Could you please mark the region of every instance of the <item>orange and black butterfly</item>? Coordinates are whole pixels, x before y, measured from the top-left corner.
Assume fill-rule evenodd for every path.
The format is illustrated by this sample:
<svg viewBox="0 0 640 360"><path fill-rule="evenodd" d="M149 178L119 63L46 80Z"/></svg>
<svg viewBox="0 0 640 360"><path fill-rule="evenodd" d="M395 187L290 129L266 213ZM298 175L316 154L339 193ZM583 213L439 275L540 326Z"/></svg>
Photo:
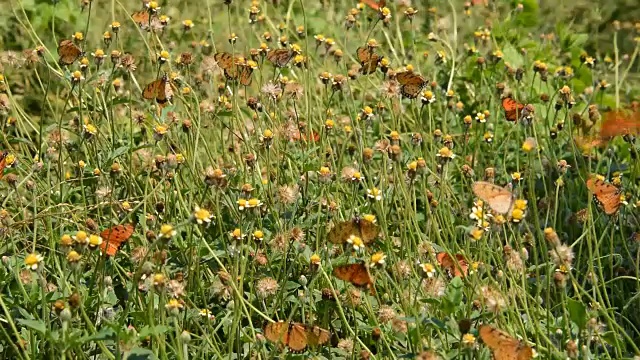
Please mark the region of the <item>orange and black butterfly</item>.
<svg viewBox="0 0 640 360"><path fill-rule="evenodd" d="M374 282L365 263L355 263L353 264L349 264L337 266L333 268L333 275L340 279L351 283L355 286L360 287L364 287L369 288L371 292L374 292L373 283Z"/></svg>
<svg viewBox="0 0 640 360"><path fill-rule="evenodd" d="M619 135L634 135L640 133L640 112L634 112L621 110L609 111L604 115L604 119L600 131L600 136L603 138L610 138Z"/></svg>
<svg viewBox="0 0 640 360"><path fill-rule="evenodd" d="M420 93L427 84L427 80L420 75L411 71L405 71L397 74L396 79L401 86L400 90L402 95L410 99L413 99L420 95Z"/></svg>
<svg viewBox="0 0 640 360"><path fill-rule="evenodd" d="M352 235L360 238L364 244L368 244L377 238L379 231L379 226L373 222L363 218L357 217L350 220L344 221L337 224L328 232L328 240L333 243L342 244L346 242Z"/></svg>
<svg viewBox="0 0 640 360"><path fill-rule="evenodd" d="M464 278L468 273L468 263L462 254L455 254L455 259L450 255L446 252L441 252L436 255L437 263L452 277L457 277Z"/></svg>
<svg viewBox="0 0 640 360"><path fill-rule="evenodd" d="M293 352L303 352L307 346L313 347L322 345L329 341L331 336L328 330L315 326L311 326L300 323L289 323L282 321L273 323L269 323L265 326L264 333L265 338L274 343L286 346Z"/></svg>
<svg viewBox="0 0 640 360"><path fill-rule="evenodd" d="M57 50L59 57L58 63L61 65L69 65L73 64L76 60L82 56L82 51L73 41L66 39L60 41Z"/></svg>
<svg viewBox="0 0 640 360"><path fill-rule="evenodd" d="M522 111L525 107L525 105L517 102L517 101L510 97L506 97L502 99L502 105L505 115L507 121L517 122L521 115Z"/></svg>
<svg viewBox="0 0 640 360"><path fill-rule="evenodd" d="M166 75L162 75L164 76L152 82L147 85L144 89L142 94L144 99L149 100L155 99L158 104L163 104L171 100L173 96L173 92L172 85L170 81Z"/></svg>
<svg viewBox="0 0 640 360"><path fill-rule="evenodd" d="M124 243L130 238L134 231L134 224L121 224L102 231L100 235L103 241L100 247L101 247L102 252L109 256L114 256L123 243Z"/></svg>
<svg viewBox="0 0 640 360"><path fill-rule="evenodd" d="M266 56L268 61L269 61L277 67L280 68L287 66L287 65L295 55L294 51L283 48L278 49L274 49L269 51Z"/></svg>
<svg viewBox="0 0 640 360"><path fill-rule="evenodd" d="M223 69L226 78L230 80L239 80L242 85L247 86L251 85L253 68L245 62L247 61L241 57L234 57L229 53L225 52L215 53L214 58L219 67Z"/></svg>
<svg viewBox="0 0 640 360"><path fill-rule="evenodd" d="M0 178L1 180L4 176L4 170L6 166L6 158L8 154L8 151L4 151L0 153Z"/></svg>
<svg viewBox="0 0 640 360"><path fill-rule="evenodd" d="M382 58L379 54L375 53L374 50L368 47L359 47L356 52L357 58L361 66L360 71L363 75L367 75L375 72Z"/></svg>
<svg viewBox="0 0 640 360"><path fill-rule="evenodd" d="M531 360L533 357L533 349L505 332L488 325L482 325L479 330L479 333L482 340L491 350L495 360Z"/></svg>
<svg viewBox="0 0 640 360"><path fill-rule="evenodd" d="M131 17L136 24L140 29L145 30L149 28L150 22L150 13L147 11L141 10L143 11L137 11L132 14Z"/></svg>
<svg viewBox="0 0 640 360"><path fill-rule="evenodd" d="M371 0L362 0L362 2L374 10L378 11L384 7L386 6L386 0L380 0L376 2L377 1Z"/></svg>
<svg viewBox="0 0 640 360"><path fill-rule="evenodd" d="M618 211L621 205L620 190L616 186L591 176L586 182L588 189L593 193L607 215L613 215Z"/></svg>

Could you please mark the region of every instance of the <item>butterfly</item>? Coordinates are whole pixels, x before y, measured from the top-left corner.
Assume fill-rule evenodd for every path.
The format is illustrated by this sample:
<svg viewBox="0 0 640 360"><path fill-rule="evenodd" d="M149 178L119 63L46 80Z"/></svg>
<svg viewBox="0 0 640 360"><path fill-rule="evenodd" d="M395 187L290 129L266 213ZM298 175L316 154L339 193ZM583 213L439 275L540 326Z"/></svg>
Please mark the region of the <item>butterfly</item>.
<svg viewBox="0 0 640 360"><path fill-rule="evenodd" d="M513 194L507 189L485 181L478 181L473 183L472 189L476 196L488 203L491 208L498 213L503 214L509 213L513 206L514 200Z"/></svg>
<svg viewBox="0 0 640 360"><path fill-rule="evenodd" d="M436 255L437 262L450 276L463 278L467 275L468 271L468 263L462 254L455 254L455 259L450 255L446 252L441 252Z"/></svg>
<svg viewBox="0 0 640 360"><path fill-rule="evenodd" d="M277 67L281 68L285 67L294 56L294 52L288 49L282 48L278 49L270 50L267 54L267 59Z"/></svg>
<svg viewBox="0 0 640 360"><path fill-rule="evenodd" d="M502 106L504 110L506 119L508 121L516 122L521 115L522 111L525 107L525 105L517 102L513 98L509 97L502 98Z"/></svg>
<svg viewBox="0 0 640 360"><path fill-rule="evenodd" d="M142 30L146 30L149 26L150 22L150 15L148 11L135 11L131 16L131 17L138 27L142 29Z"/></svg>
<svg viewBox="0 0 640 360"><path fill-rule="evenodd" d="M223 70L226 78L230 80L235 80L239 79L241 84L248 87L252 81L252 76L253 68L247 64L241 57L233 57L230 53L224 52L214 54L214 59Z"/></svg>
<svg viewBox="0 0 640 360"><path fill-rule="evenodd" d="M360 237L364 244L368 244L378 237L379 227L374 222L358 217L357 217L350 220L344 221L337 224L329 231L328 238L332 243L341 244L345 243L352 235Z"/></svg>
<svg viewBox="0 0 640 360"><path fill-rule="evenodd" d="M620 190L612 184L608 183L594 177L589 178L586 183L588 188L595 196L598 201L602 206L606 214L609 215L615 214L619 209L621 205Z"/></svg>
<svg viewBox="0 0 640 360"><path fill-rule="evenodd" d="M62 39L59 43L57 50L59 57L58 63L61 65L70 65L74 63L82 54L82 50L72 41L67 39Z"/></svg>
<svg viewBox="0 0 640 360"><path fill-rule="evenodd" d="M4 176L4 170L6 166L6 158L8 154L8 151L2 151L4 152L0 153L0 178L1 180Z"/></svg>
<svg viewBox="0 0 640 360"><path fill-rule="evenodd" d="M382 57L376 53L371 49L367 47L359 47L356 52L357 58L361 65L360 72L365 75L367 75L375 72L377 68Z"/></svg>
<svg viewBox="0 0 640 360"><path fill-rule="evenodd" d="M289 347L289 349L295 352L302 352L308 345L313 347L325 344L330 338L330 331L316 326L311 326L300 323L288 323L280 320L279 322L269 323L265 326L264 335L269 341Z"/></svg>
<svg viewBox="0 0 640 360"><path fill-rule="evenodd" d="M410 99L413 99L420 95L421 90L426 86L427 80L422 76L411 71L404 71L396 75L396 80L400 83L401 87L400 90L402 95Z"/></svg>
<svg viewBox="0 0 640 360"><path fill-rule="evenodd" d="M361 287L365 287L369 288L374 293L373 284L373 279L370 274L367 267L364 263L355 263L353 264L348 264L334 267L333 271L333 275L340 279L351 283L356 286Z"/></svg>
<svg viewBox="0 0 640 360"><path fill-rule="evenodd" d="M108 229L103 230L100 234L100 237L104 240L100 246L102 251L108 256L114 256L117 252L121 245L127 241L130 238L134 231L134 225L129 223L130 224L125 224L117 225Z"/></svg>
<svg viewBox="0 0 640 360"><path fill-rule="evenodd" d="M362 2L374 10L378 11L382 8L386 6L386 0L380 0L376 2L377 1L371 0L362 0Z"/></svg>
<svg viewBox="0 0 640 360"><path fill-rule="evenodd" d="M600 131L600 136L604 138L610 138L618 135L637 134L640 130L640 112L628 112L620 110L606 112Z"/></svg>
<svg viewBox="0 0 640 360"><path fill-rule="evenodd" d="M173 92L171 83L166 75L162 75L164 76L152 82L147 85L144 89L142 94L144 99L149 100L155 99L159 104L163 104L171 100L173 96Z"/></svg>
<svg viewBox="0 0 640 360"><path fill-rule="evenodd" d="M492 350L494 360L531 360L533 357L533 349L505 332L488 325L482 325L478 331L483 342Z"/></svg>

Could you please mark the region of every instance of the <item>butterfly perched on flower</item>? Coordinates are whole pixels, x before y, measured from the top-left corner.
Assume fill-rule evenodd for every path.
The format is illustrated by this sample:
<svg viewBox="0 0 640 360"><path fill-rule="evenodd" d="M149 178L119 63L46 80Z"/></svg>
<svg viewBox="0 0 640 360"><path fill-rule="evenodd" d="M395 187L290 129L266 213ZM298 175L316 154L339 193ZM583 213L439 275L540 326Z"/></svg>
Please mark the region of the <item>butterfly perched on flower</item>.
<svg viewBox="0 0 640 360"><path fill-rule="evenodd" d="M525 105L517 102L517 101L510 97L506 97L502 99L502 107L504 111L506 120L513 122L517 122L520 117L521 117L522 111L525 107Z"/></svg>
<svg viewBox="0 0 640 360"><path fill-rule="evenodd" d="M532 348L503 331L488 325L482 325L479 330L480 339L491 349L494 360L531 360L533 357L533 352Z"/></svg>
<svg viewBox="0 0 640 360"><path fill-rule="evenodd" d="M344 244L352 235L358 237L362 240L364 244L368 244L377 238L379 231L379 226L372 221L359 217L352 218L354 219L341 222L335 225L329 232L327 236L330 242L338 244Z"/></svg>
<svg viewBox="0 0 640 360"><path fill-rule="evenodd" d="M364 47L359 47L356 51L357 58L361 65L360 72L365 75L367 75L375 72L382 58L379 54L375 53L374 49L366 46L362 46Z"/></svg>
<svg viewBox="0 0 640 360"><path fill-rule="evenodd" d="M349 264L337 266L333 268L333 275L342 280L349 282L355 286L360 287L366 287L373 293L376 291L373 287L374 280L370 274L366 264L362 263L352 263L354 264Z"/></svg>
<svg viewBox="0 0 640 360"><path fill-rule="evenodd" d="M148 84L143 90L142 94L144 99L149 100L155 99L158 104L163 104L171 100L173 96L173 91L171 82L166 74L160 78Z"/></svg>
<svg viewBox="0 0 640 360"><path fill-rule="evenodd" d="M148 29L148 28L150 24L150 13L147 11L143 10L141 11L137 11L132 14L131 17L138 27L144 30Z"/></svg>
<svg viewBox="0 0 640 360"><path fill-rule="evenodd" d="M264 329L264 334L265 338L274 343L286 346L293 352L303 352L307 346L313 347L322 345L329 341L331 336L330 331L317 326L312 326L301 323L280 321L267 324Z"/></svg>
<svg viewBox="0 0 640 360"><path fill-rule="evenodd" d="M436 255L436 259L439 265L452 277L458 277L463 278L467 275L469 266L468 263L462 254L455 254L455 259L451 255L446 252L441 252Z"/></svg>
<svg viewBox="0 0 640 360"><path fill-rule="evenodd" d="M286 66L291 60L295 56L295 52L289 49L281 48L279 49L273 49L268 52L266 56L268 61L269 61L277 67L282 68Z"/></svg>
<svg viewBox="0 0 640 360"><path fill-rule="evenodd" d="M1 180L4 176L4 170L6 166L7 165L6 160L8 153L9 152L5 150L0 153L0 178Z"/></svg>
<svg viewBox="0 0 640 360"><path fill-rule="evenodd" d="M103 241L101 245L100 245L102 252L109 256L114 256L122 245L131 237L134 231L134 225L129 223L127 224L121 224L104 230L99 234Z"/></svg>
<svg viewBox="0 0 640 360"><path fill-rule="evenodd" d="M253 69L243 57L233 57L229 52L219 52L214 55L214 58L220 68L222 68L226 78L230 80L239 80L240 83L245 86L249 86L252 81L252 77Z"/></svg>
<svg viewBox="0 0 640 360"><path fill-rule="evenodd" d="M614 110L604 114L604 119L600 131L600 136L603 138L610 138L619 135L637 135L640 131L640 112L636 111Z"/></svg>
<svg viewBox="0 0 640 360"><path fill-rule="evenodd" d="M413 99L420 95L421 91L427 84L427 80L420 75L411 71L404 71L396 74L396 79L401 86L400 90L402 95L410 99Z"/></svg>
<svg viewBox="0 0 640 360"><path fill-rule="evenodd" d="M618 211L622 203L620 196L620 189L613 185L614 184L607 183L595 177L592 177L587 180L586 184L589 191L593 193L607 215L613 215Z"/></svg>
<svg viewBox="0 0 640 360"><path fill-rule="evenodd" d="M70 65L74 63L83 53L81 49L71 40L64 39L59 42L57 50L59 57L58 63L61 65Z"/></svg>
<svg viewBox="0 0 640 360"><path fill-rule="evenodd" d="M488 182L482 181L473 182L472 189L475 195L484 201L488 203L491 208L498 213L503 214L509 213L513 207L514 203L514 195L510 190Z"/></svg>

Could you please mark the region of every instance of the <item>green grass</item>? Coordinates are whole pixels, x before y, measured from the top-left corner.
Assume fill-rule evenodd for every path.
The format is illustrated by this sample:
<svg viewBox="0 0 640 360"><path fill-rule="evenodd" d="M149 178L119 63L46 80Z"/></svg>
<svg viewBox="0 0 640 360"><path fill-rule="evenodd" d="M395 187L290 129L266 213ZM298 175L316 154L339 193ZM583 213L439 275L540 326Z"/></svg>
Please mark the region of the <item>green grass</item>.
<svg viewBox="0 0 640 360"><path fill-rule="evenodd" d="M274 358L375 359L490 359L491 351L477 332L486 323L523 340L543 359L638 359L640 287L638 145L634 136L618 136L601 147L582 147L584 140L596 138L605 113L640 100L638 72L639 31L625 21L617 31L610 22L586 25L581 21L625 12L613 5L557 9L528 0L520 11L512 1L490 1L490 5L465 8L462 1L413 1L418 12L410 22L400 1L388 3L391 17L386 25L375 11L364 6L348 30L345 21L355 1L261 1L255 25L249 23L249 1L161 2L158 14L170 17L167 27L141 30L130 17L140 5L115 1L90 3L81 12L76 2L12 2L7 17L12 30L1 38L10 50L3 53L0 104L2 150L7 150L0 203L0 352L3 358L118 359L270 359ZM281 35L300 48L301 57L278 69L259 54L250 87L228 81L212 59L216 51L249 57L265 40L265 32L272 34L268 48L278 48ZM281 319L329 330L328 343L296 353L265 339L265 325ZM333 244L327 233L342 221L374 215L380 236L356 252L351 244ZM480 203L471 186L482 179L512 187L517 209L503 216ZM590 194L585 182L594 173L620 186L626 201L614 215L606 215ZM117 224L135 224L135 232L112 258L81 241ZM410 65L429 82L416 100L403 99L390 77ZM389 62L388 73L359 74L356 50L374 38L380 46L374 50ZM88 67L80 72L80 60L67 67L58 65L57 43L80 31ZM358 261L366 263L374 282L369 290L335 278L333 268ZM163 105L142 98L144 87L165 74L172 80L174 99ZM506 122L499 88L533 108L532 119ZM461 255L470 268L466 277L454 277L436 261L439 252ZM110 60L115 50L134 56L136 70ZM188 51L194 63L183 67L175 61ZM92 53L102 48L105 60L98 66ZM527 138L537 143L529 152L522 148ZM572 11L588 14L570 22ZM111 31L111 43L103 42L104 32ZM586 56L596 59L594 67L587 66ZM341 86L335 85L337 75L345 77Z"/></svg>

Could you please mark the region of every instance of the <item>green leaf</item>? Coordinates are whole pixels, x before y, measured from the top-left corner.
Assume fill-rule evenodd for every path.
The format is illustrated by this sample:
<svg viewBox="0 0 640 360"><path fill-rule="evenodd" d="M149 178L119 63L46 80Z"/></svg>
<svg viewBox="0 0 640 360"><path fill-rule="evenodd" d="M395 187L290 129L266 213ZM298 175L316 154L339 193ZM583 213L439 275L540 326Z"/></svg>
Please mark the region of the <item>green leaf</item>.
<svg viewBox="0 0 640 360"><path fill-rule="evenodd" d="M578 301L569 298L567 305L571 321L573 321L580 329L584 329L586 324L587 318L586 308L584 304Z"/></svg>
<svg viewBox="0 0 640 360"><path fill-rule="evenodd" d="M139 338L145 338L149 336L161 335L170 330L171 329L167 326L161 325L157 325L153 327L151 327L147 326L141 329L139 333Z"/></svg>
<svg viewBox="0 0 640 360"><path fill-rule="evenodd" d="M127 357L125 358L128 360L148 360L157 359L156 355L151 351L152 350L141 348L133 348L129 353Z"/></svg>
<svg viewBox="0 0 640 360"><path fill-rule="evenodd" d="M35 331L40 333L45 334L47 330L45 323L42 321L38 320L18 319L18 323L19 323L28 328Z"/></svg>

